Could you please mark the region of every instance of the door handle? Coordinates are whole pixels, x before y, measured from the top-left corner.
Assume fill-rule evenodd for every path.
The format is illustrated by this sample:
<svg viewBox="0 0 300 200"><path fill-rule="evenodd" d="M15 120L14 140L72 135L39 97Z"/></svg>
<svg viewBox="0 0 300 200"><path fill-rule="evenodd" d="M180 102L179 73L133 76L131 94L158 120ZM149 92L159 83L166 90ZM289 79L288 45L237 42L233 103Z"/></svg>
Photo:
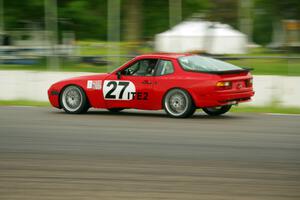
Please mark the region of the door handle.
<svg viewBox="0 0 300 200"><path fill-rule="evenodd" d="M147 80L145 80L141 82L143 83L141 84L152 84L152 82Z"/></svg>

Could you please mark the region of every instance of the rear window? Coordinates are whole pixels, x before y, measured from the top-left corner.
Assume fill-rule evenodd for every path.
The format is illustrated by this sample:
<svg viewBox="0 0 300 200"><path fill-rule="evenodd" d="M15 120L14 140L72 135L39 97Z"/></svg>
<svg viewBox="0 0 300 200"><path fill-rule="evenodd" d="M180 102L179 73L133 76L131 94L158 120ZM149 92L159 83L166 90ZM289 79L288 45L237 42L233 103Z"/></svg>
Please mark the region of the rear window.
<svg viewBox="0 0 300 200"><path fill-rule="evenodd" d="M188 71L205 72L216 72L242 70L244 69L226 62L225 62L215 59L209 57L194 55L191 56L185 56L181 57L178 59L180 64L183 68L183 69Z"/></svg>

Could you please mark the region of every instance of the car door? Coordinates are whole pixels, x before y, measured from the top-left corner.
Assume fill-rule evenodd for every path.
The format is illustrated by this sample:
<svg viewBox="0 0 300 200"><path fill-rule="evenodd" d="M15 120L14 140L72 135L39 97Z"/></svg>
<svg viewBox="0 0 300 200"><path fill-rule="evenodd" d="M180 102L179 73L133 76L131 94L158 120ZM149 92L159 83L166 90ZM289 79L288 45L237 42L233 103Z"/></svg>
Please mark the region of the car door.
<svg viewBox="0 0 300 200"><path fill-rule="evenodd" d="M153 80L154 70L158 60L156 59L142 59L138 60L126 68L118 72L107 77L103 84L103 95L107 108L129 108L148 109L152 109L151 104L154 98L153 93Z"/></svg>
<svg viewBox="0 0 300 200"><path fill-rule="evenodd" d="M155 97L153 103L153 107L155 107L158 109L162 107L163 98L167 91L171 88L178 87L179 83L178 79L174 75L175 71L174 64L172 60L162 59L160 59L157 64L154 76L153 83L154 81L153 88L153 94Z"/></svg>

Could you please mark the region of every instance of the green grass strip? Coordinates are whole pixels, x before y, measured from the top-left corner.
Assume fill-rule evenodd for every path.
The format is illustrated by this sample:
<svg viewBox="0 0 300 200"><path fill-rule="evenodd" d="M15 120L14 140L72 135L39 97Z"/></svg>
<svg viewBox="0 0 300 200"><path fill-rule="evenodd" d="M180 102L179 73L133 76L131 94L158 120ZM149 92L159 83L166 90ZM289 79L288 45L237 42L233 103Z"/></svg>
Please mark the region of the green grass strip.
<svg viewBox="0 0 300 200"><path fill-rule="evenodd" d="M50 106L50 103L48 102L38 101L22 100L0 100L0 106L36 106L41 107L41 106L45 107L46 106Z"/></svg>
<svg viewBox="0 0 300 200"><path fill-rule="evenodd" d="M283 107L276 105L278 106L264 106L260 107L256 106L233 106L231 110L231 112L249 113L273 113L290 114L300 114L300 107Z"/></svg>

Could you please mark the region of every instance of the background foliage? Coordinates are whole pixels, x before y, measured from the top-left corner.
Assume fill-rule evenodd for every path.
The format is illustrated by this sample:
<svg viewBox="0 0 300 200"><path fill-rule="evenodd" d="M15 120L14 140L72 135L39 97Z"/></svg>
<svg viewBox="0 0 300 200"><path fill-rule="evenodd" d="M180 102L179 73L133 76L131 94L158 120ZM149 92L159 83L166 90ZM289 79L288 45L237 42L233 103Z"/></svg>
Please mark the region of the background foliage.
<svg viewBox="0 0 300 200"><path fill-rule="evenodd" d="M58 6L59 30L71 30L75 31L77 39L87 39L106 40L107 28L107 0L57 0ZM121 26L122 36L122 40L126 40L126 27L129 23L128 13L133 12L135 8L139 10L139 17L135 20L139 20L140 26L137 40L142 40L151 39L157 33L167 30L169 27L169 0L122 0ZM252 12L254 31L253 38L254 42L261 44L266 44L270 42L272 34L272 28L274 23L278 22L282 19L300 19L300 0L294 0L276 1L270 0L253 0L254 5ZM239 0L182 0L182 19L185 20L196 14L200 15L207 19L227 23L238 29L239 14L238 16ZM32 0L12 1L4 0L5 26L6 30L21 30L34 27L40 30L44 28L44 0ZM138 3L138 6L125 6L128 5L134 5Z"/></svg>

